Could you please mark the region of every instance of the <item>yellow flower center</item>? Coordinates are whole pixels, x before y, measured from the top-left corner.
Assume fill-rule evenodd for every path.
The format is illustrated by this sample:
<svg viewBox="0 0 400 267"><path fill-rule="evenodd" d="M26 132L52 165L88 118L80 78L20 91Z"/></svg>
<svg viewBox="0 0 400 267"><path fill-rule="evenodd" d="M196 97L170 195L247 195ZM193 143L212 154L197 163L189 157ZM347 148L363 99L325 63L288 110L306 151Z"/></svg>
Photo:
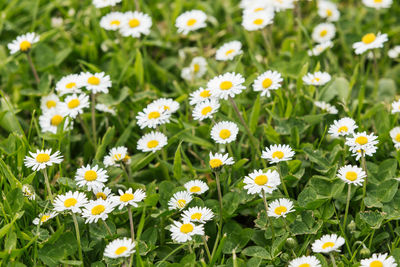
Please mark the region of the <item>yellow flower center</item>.
<svg viewBox="0 0 400 267"><path fill-rule="evenodd" d="M28 41L25 40L21 42L20 45L20 50L25 52L26 51L30 49L31 47L31 43Z"/></svg>
<svg viewBox="0 0 400 267"><path fill-rule="evenodd" d="M154 148L158 146L159 142L156 140L152 140L147 143L147 147L151 149L152 148Z"/></svg>
<svg viewBox="0 0 400 267"><path fill-rule="evenodd" d="M400 133L396 135L395 140L398 142L400 142Z"/></svg>
<svg viewBox="0 0 400 267"><path fill-rule="evenodd" d="M56 126L57 126L62 122L63 118L61 115L56 115L52 117L51 120L51 125Z"/></svg>
<svg viewBox="0 0 400 267"><path fill-rule="evenodd" d="M254 12L256 12L264 10L264 8L260 7L255 9L254 8Z"/></svg>
<svg viewBox="0 0 400 267"><path fill-rule="evenodd" d="M319 82L320 80L320 78L316 77L315 76L312 80L312 82Z"/></svg>
<svg viewBox="0 0 400 267"><path fill-rule="evenodd" d="M105 211L105 206L100 204L101 205L98 205L94 206L91 210L91 214L94 215L99 215Z"/></svg>
<svg viewBox="0 0 400 267"><path fill-rule="evenodd" d="M210 112L212 111L212 107L211 106L207 106L203 108L201 112L201 114L205 116L206 115Z"/></svg>
<svg viewBox="0 0 400 267"><path fill-rule="evenodd" d="M344 132L348 132L348 127L346 126L342 126L338 129L338 133Z"/></svg>
<svg viewBox="0 0 400 267"><path fill-rule="evenodd" d="M100 79L94 76L90 76L92 77L89 77L87 82L92 85L99 85L100 83Z"/></svg>
<svg viewBox="0 0 400 267"><path fill-rule="evenodd" d="M223 163L222 162L220 159L211 159L209 162L209 163L212 169L213 168L217 168L221 166L222 166Z"/></svg>
<svg viewBox="0 0 400 267"><path fill-rule="evenodd" d="M329 32L325 29L320 32L320 36L322 37L327 36L325 35Z"/></svg>
<svg viewBox="0 0 400 267"><path fill-rule="evenodd" d="M201 92L200 95L201 97L206 98L210 96L210 91L209 90L205 90Z"/></svg>
<svg viewBox="0 0 400 267"><path fill-rule="evenodd" d="M72 99L72 100L68 102L68 108L71 109L78 107L80 105L80 101L77 99Z"/></svg>
<svg viewBox="0 0 400 267"><path fill-rule="evenodd" d="M190 188L190 192L195 193L201 191L201 188L198 186L194 186Z"/></svg>
<svg viewBox="0 0 400 267"><path fill-rule="evenodd" d="M262 85L264 89L268 88L272 85L273 81L269 78L267 78L263 80Z"/></svg>
<svg viewBox="0 0 400 267"><path fill-rule="evenodd" d="M276 208L275 208L274 212L276 213L274 214L281 215L283 214L281 213L285 213L287 210L288 209L284 206L280 206Z"/></svg>
<svg viewBox="0 0 400 267"><path fill-rule="evenodd" d="M200 213L195 213L191 215L191 219L194 220L200 220L202 216L202 214Z"/></svg>
<svg viewBox="0 0 400 267"><path fill-rule="evenodd" d="M70 89L76 86L76 83L75 82L71 82L65 85L67 86L64 86L68 89Z"/></svg>
<svg viewBox="0 0 400 267"><path fill-rule="evenodd" d="M118 248L115 252L116 255L120 255L127 250L127 247L123 246L122 246Z"/></svg>
<svg viewBox="0 0 400 267"><path fill-rule="evenodd" d="M74 206L76 206L74 205L78 202L77 201L75 198L68 198L70 199L66 199L64 202L64 206L67 208Z"/></svg>
<svg viewBox="0 0 400 267"><path fill-rule="evenodd" d="M384 266L382 262L378 260L374 260L376 261L371 262L369 266L372 267L382 267ZM378 0L374 0L376 1Z"/></svg>
<svg viewBox="0 0 400 267"><path fill-rule="evenodd" d="M185 207L186 203L186 200L182 199L181 199L177 201L177 205L180 209L181 208Z"/></svg>
<svg viewBox="0 0 400 267"><path fill-rule="evenodd" d="M50 100L46 102L47 109L48 107L49 109L55 107L56 107L56 101L52 100Z"/></svg>
<svg viewBox="0 0 400 267"><path fill-rule="evenodd" d="M125 202L127 202L134 199L134 195L130 193L126 193L120 196L120 201Z"/></svg>
<svg viewBox="0 0 400 267"><path fill-rule="evenodd" d="M98 192L97 194L96 192L96 197L97 199L102 198L104 200L106 200L107 196L102 192Z"/></svg>
<svg viewBox="0 0 400 267"><path fill-rule="evenodd" d="M369 44L373 42L376 38L376 35L372 33L369 33L365 35L362 38L362 42L365 44Z"/></svg>
<svg viewBox="0 0 400 267"><path fill-rule="evenodd" d="M140 25L140 21L138 19L134 18L130 20L129 21L129 25L131 28L135 28L139 26Z"/></svg>
<svg viewBox="0 0 400 267"><path fill-rule="evenodd" d="M332 16L333 13L332 10L328 9L326 10L326 14L328 17Z"/></svg>
<svg viewBox="0 0 400 267"><path fill-rule="evenodd" d="M36 157L36 161L40 163L44 163L49 161L50 160L50 156L48 154L42 153L40 155L39 153Z"/></svg>
<svg viewBox="0 0 400 267"><path fill-rule="evenodd" d="M44 222L47 221L50 217L50 215L43 215L40 220L42 221L40 222Z"/></svg>
<svg viewBox="0 0 400 267"><path fill-rule="evenodd" d="M181 232L185 234L192 232L194 228L192 224L183 224L180 229Z"/></svg>
<svg viewBox="0 0 400 267"><path fill-rule="evenodd" d="M200 69L200 68L199 64L194 64L193 67L194 72L197 73Z"/></svg>
<svg viewBox="0 0 400 267"><path fill-rule="evenodd" d="M187 26L193 26L197 21L198 20L192 18L187 21Z"/></svg>
<svg viewBox="0 0 400 267"><path fill-rule="evenodd" d="M122 159L122 155L120 154L114 154L114 156L113 156L115 160L119 161L120 160Z"/></svg>
<svg viewBox="0 0 400 267"><path fill-rule="evenodd" d="M256 19L252 22L257 25L261 25L264 21L263 19L259 18L257 19Z"/></svg>
<svg viewBox="0 0 400 267"><path fill-rule="evenodd" d="M333 247L335 244L332 242L327 242L323 244L322 247L324 249L331 247Z"/></svg>
<svg viewBox="0 0 400 267"><path fill-rule="evenodd" d="M93 181L97 179L97 172L92 170L87 170L89 171L86 171L84 175L84 179L87 181Z"/></svg>
<svg viewBox="0 0 400 267"><path fill-rule="evenodd" d="M229 138L231 136L231 132L227 129L222 129L219 134L220 138L225 139Z"/></svg>
<svg viewBox="0 0 400 267"><path fill-rule="evenodd" d="M255 177L254 181L257 185L261 186L265 185L268 181L268 177L265 175L258 175L260 176Z"/></svg>
<svg viewBox="0 0 400 267"><path fill-rule="evenodd" d="M355 181L357 178L357 173L353 171L348 171L345 176L346 178L347 179L351 181Z"/></svg>
<svg viewBox="0 0 400 267"><path fill-rule="evenodd" d="M374 0L375 3L382 3L382 0Z"/></svg>
<svg viewBox="0 0 400 267"><path fill-rule="evenodd" d="M153 111L148 114L148 119L154 119L159 118L161 114L157 111Z"/></svg>
<svg viewBox="0 0 400 267"><path fill-rule="evenodd" d="M123 160L124 162L128 162L129 161L131 157L128 155L126 155Z"/></svg>
<svg viewBox="0 0 400 267"><path fill-rule="evenodd" d="M273 151L272 158L276 158L281 159L284 157L284 153L281 151L275 151L274 153Z"/></svg>
<svg viewBox="0 0 400 267"><path fill-rule="evenodd" d="M226 57L227 56L235 51L234 49L231 49L227 51L225 53Z"/></svg>
<svg viewBox="0 0 400 267"><path fill-rule="evenodd" d="M299 267L311 267L311 265L307 263L304 263L298 266Z"/></svg>
<svg viewBox="0 0 400 267"><path fill-rule="evenodd" d="M114 25L119 26L120 25L120 21L118 20L112 20L110 23L110 25Z"/></svg>
<svg viewBox="0 0 400 267"><path fill-rule="evenodd" d="M364 136L360 136L356 138L355 142L359 144L360 145L364 145L368 143L368 138Z"/></svg>
<svg viewBox="0 0 400 267"><path fill-rule="evenodd" d="M231 89L231 88L233 85L233 83L229 81L225 81L220 84L220 89L223 90L227 90Z"/></svg>

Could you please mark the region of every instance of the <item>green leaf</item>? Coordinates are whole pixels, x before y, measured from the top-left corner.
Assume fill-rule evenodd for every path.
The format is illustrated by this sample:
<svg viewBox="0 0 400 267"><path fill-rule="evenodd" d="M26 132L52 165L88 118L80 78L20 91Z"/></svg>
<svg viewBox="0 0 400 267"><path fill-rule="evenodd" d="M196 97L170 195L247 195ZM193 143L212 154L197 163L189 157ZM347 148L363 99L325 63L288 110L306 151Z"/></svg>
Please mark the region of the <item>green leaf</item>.
<svg viewBox="0 0 400 267"><path fill-rule="evenodd" d="M136 49L136 57L134 66L135 72L136 77L139 85L143 85L144 81L144 74L143 65L143 61L141 53L139 49Z"/></svg>
<svg viewBox="0 0 400 267"><path fill-rule="evenodd" d="M102 139L102 141L100 145L97 149L96 153L95 158L97 161L100 161L103 156L104 156L107 146L111 143L113 138L115 134L115 127L111 127L109 128L108 128Z"/></svg>
<svg viewBox="0 0 400 267"><path fill-rule="evenodd" d="M254 133L258 124L258 121L260 113L260 93L257 97L251 112L250 119L250 129L251 133Z"/></svg>
<svg viewBox="0 0 400 267"><path fill-rule="evenodd" d="M265 248L258 246L252 246L245 248L241 253L246 256L252 257L256 257L268 260L271 260L272 258L270 254Z"/></svg>
<svg viewBox="0 0 400 267"><path fill-rule="evenodd" d="M379 229L385 217L383 213L378 211L364 211L366 212L361 212L359 213L360 219L367 223L371 228L375 229Z"/></svg>
<svg viewBox="0 0 400 267"><path fill-rule="evenodd" d="M178 180L180 180L182 176L182 162L180 150L181 150L181 144L180 142L176 150L174 158L173 169L174 177Z"/></svg>
<svg viewBox="0 0 400 267"><path fill-rule="evenodd" d="M17 187L21 188L22 186L21 182L17 179L11 171L8 165L1 159L0 160L0 169L4 177L5 176L7 178L11 186L11 188L15 188Z"/></svg>

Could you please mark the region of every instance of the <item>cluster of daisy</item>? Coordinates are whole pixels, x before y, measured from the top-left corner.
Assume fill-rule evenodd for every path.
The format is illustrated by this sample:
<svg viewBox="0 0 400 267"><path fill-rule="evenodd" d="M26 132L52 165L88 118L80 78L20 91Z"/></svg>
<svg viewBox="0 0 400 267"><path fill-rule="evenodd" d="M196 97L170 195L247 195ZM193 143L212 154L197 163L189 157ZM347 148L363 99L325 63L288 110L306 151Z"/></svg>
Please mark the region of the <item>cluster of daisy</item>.
<svg viewBox="0 0 400 267"><path fill-rule="evenodd" d="M152 25L152 20L149 15L142 12L136 11L130 11L126 12L111 12L102 17L100 21L100 26L106 30L113 31L119 31L120 34L125 37L132 36L130 37L138 38L142 35L147 35L150 33L150 29Z"/></svg>

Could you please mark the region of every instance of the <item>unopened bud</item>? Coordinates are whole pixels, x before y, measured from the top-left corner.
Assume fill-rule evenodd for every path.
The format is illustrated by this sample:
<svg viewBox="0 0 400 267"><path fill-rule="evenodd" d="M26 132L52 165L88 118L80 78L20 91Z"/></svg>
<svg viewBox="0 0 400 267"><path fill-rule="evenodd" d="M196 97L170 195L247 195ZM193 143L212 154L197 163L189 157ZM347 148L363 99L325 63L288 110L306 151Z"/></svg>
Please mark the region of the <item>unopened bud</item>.
<svg viewBox="0 0 400 267"><path fill-rule="evenodd" d="M361 258L365 258L370 256L371 252L370 251L367 247L365 247L361 249L359 253Z"/></svg>
<svg viewBox="0 0 400 267"><path fill-rule="evenodd" d="M296 248L298 244L296 240L296 239L290 237L289 239L288 237L285 243L285 246L290 249Z"/></svg>
<svg viewBox="0 0 400 267"><path fill-rule="evenodd" d="M356 230L356 224L353 219L347 226L347 229L351 232L357 231Z"/></svg>

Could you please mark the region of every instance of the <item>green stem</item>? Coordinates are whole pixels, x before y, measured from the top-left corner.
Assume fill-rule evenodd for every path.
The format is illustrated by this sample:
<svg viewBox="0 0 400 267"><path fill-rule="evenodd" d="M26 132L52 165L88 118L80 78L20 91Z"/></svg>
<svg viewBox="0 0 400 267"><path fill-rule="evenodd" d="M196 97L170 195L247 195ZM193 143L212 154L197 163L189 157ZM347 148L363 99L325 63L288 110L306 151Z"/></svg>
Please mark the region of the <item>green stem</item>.
<svg viewBox="0 0 400 267"><path fill-rule="evenodd" d="M362 198L360 211L364 211L365 209L364 200L366 193L367 180L367 176L368 176L366 167L365 156L364 152L362 151L361 161L362 163L362 167L366 175L363 186L363 193Z"/></svg>
<svg viewBox="0 0 400 267"><path fill-rule="evenodd" d="M77 241L78 245L78 249L80 261L82 262L82 266L84 266L83 256L81 244L80 235L79 227L76 216L73 212L72 215L72 216L75 228Z"/></svg>
<svg viewBox="0 0 400 267"><path fill-rule="evenodd" d="M349 182L348 187L347 197L345 213L344 217L343 228L345 232L346 226L348 213L350 200L351 194L351 185Z"/></svg>
<svg viewBox="0 0 400 267"><path fill-rule="evenodd" d="M48 194L48 196L53 204L54 200L51 190L51 187L49 181L48 175L47 174L47 170L45 169L43 169L43 174L45 179L45 183L47 188Z"/></svg>
<svg viewBox="0 0 400 267"><path fill-rule="evenodd" d="M275 238L275 234L273 225L271 219L268 215L268 204L266 199L266 195L264 190L262 190L262 196L264 204L265 209L268 222L269 225L271 230L272 236L272 240L274 243Z"/></svg>
<svg viewBox="0 0 400 267"><path fill-rule="evenodd" d="M166 261L168 258L181 249L185 246L187 245L185 244L183 244L181 245L171 252L159 262L157 263L160 264Z"/></svg>
<svg viewBox="0 0 400 267"><path fill-rule="evenodd" d="M335 259L333 255L333 253L329 253L332 264L333 267L337 267Z"/></svg>
<svg viewBox="0 0 400 267"><path fill-rule="evenodd" d="M108 232L111 237L113 235L110 228L109 227L104 220L101 220Z"/></svg>
<svg viewBox="0 0 400 267"><path fill-rule="evenodd" d="M222 227L223 217L222 212L223 214L223 209L222 194L220 184L219 176L218 172L213 173L215 174L216 181L218 194L219 201L220 213L220 227Z"/></svg>
<svg viewBox="0 0 400 267"><path fill-rule="evenodd" d="M97 150L97 133L96 129L95 106L95 99L96 97L94 93L91 93L91 107L92 129L93 138L94 146L95 150Z"/></svg>
<svg viewBox="0 0 400 267"><path fill-rule="evenodd" d="M27 53L26 53L28 61L30 66L36 82L38 84L40 83L40 79L37 73L36 69L34 65L31 57L29 52Z"/></svg>
<svg viewBox="0 0 400 267"><path fill-rule="evenodd" d="M280 177L281 183L285 194L287 198L289 198L289 194L286 187L282 174L281 169L280 162L278 162L277 165L277 170Z"/></svg>
<svg viewBox="0 0 400 267"><path fill-rule="evenodd" d="M77 117L82 127L89 142L94 148L96 148L94 144L87 126L80 115L80 113Z"/></svg>
<svg viewBox="0 0 400 267"><path fill-rule="evenodd" d="M208 258L208 259L210 263L212 256L211 258L211 254L208 246L207 241L204 235L203 234L202 238L204 245Z"/></svg>
<svg viewBox="0 0 400 267"><path fill-rule="evenodd" d="M130 224L131 237L133 243L135 239L134 229L133 220L131 208L129 205L128 210L128 212Z"/></svg>

